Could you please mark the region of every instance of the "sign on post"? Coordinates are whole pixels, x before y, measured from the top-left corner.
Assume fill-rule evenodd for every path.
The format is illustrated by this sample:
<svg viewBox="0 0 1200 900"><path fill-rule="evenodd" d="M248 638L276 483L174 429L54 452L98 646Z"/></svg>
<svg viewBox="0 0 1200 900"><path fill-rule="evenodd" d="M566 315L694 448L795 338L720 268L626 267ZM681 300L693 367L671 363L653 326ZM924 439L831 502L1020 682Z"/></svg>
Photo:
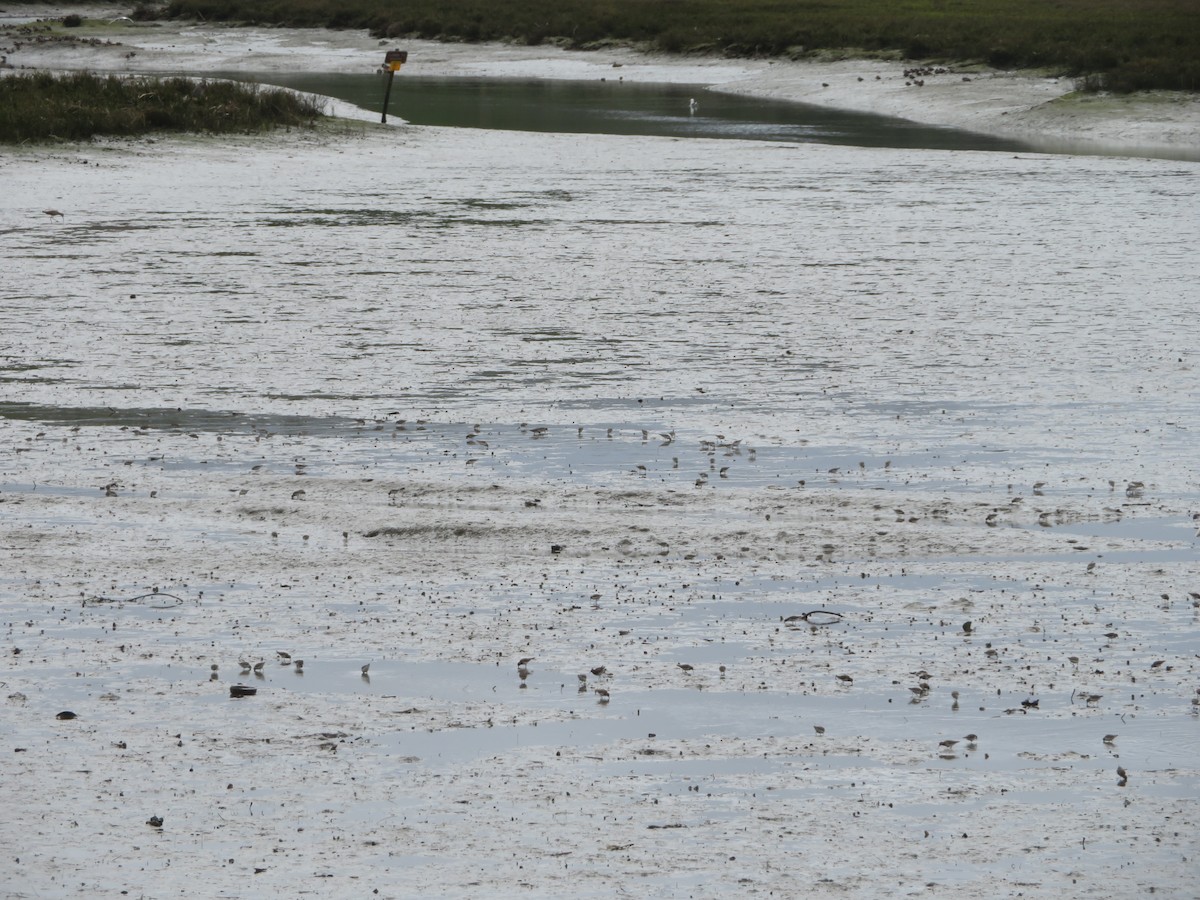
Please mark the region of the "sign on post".
<svg viewBox="0 0 1200 900"><path fill-rule="evenodd" d="M381 122L386 124L391 88L395 73L400 70L403 64L407 61L408 53L402 50L386 51L383 67L388 74L382 113Z"/></svg>

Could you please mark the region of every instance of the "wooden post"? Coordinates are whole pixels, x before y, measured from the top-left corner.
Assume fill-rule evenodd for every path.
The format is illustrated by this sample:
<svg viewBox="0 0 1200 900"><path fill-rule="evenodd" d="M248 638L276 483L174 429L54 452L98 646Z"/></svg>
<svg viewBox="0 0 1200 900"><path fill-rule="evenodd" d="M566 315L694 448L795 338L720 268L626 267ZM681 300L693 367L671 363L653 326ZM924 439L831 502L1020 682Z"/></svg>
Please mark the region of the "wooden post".
<svg viewBox="0 0 1200 900"><path fill-rule="evenodd" d="M407 60L407 51L394 50L386 52L384 65L388 73L387 83L381 118L381 123L386 124L391 90L395 74Z"/></svg>
<svg viewBox="0 0 1200 900"><path fill-rule="evenodd" d="M389 68L387 75L387 81L381 119L381 123L386 124L388 108L393 80L394 80L395 70Z"/></svg>

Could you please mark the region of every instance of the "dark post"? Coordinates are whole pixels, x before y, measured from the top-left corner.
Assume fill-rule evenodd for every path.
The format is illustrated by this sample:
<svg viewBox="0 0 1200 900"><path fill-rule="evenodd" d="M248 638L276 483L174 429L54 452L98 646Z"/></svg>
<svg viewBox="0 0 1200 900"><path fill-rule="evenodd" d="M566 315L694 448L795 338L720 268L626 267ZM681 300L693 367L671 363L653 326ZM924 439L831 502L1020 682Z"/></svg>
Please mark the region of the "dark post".
<svg viewBox="0 0 1200 900"><path fill-rule="evenodd" d="M392 84L395 74L407 60L407 51L394 50L386 52L384 66L387 70L388 74L382 113L381 122L386 124Z"/></svg>
<svg viewBox="0 0 1200 900"><path fill-rule="evenodd" d="M381 123L386 123L387 119L387 114L393 80L394 80L395 71L389 68L387 75L387 79L381 119Z"/></svg>

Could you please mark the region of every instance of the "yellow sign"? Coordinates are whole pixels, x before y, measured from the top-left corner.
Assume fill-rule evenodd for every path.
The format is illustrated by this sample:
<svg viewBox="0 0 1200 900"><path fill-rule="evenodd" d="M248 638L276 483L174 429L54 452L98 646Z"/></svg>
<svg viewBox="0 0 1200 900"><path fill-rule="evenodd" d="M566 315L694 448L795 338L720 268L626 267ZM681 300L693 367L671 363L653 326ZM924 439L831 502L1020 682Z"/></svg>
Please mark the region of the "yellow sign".
<svg viewBox="0 0 1200 900"><path fill-rule="evenodd" d="M387 64L391 72L399 72L403 64L398 61L394 61Z"/></svg>

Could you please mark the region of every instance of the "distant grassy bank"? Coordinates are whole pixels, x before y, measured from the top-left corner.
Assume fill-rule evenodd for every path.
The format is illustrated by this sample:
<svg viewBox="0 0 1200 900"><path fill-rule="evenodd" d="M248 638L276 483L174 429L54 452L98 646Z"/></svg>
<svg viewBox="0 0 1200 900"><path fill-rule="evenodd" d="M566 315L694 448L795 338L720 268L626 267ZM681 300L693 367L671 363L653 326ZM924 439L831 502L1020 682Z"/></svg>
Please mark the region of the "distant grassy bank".
<svg viewBox="0 0 1200 900"><path fill-rule="evenodd" d="M127 78L80 73L58 76L46 73L14 74L0 78L0 143L45 142L55 140L83 140L99 135L133 136L156 131L197 132L246 132L281 126L302 125L323 114L319 102L288 91L220 81L195 81L185 78Z"/></svg>
<svg viewBox="0 0 1200 900"><path fill-rule="evenodd" d="M534 44L552 41L576 48L591 48L605 41L629 42L672 53L716 53L732 56L807 56L822 50L851 48L868 53L896 53L911 59L971 60L1003 68L1038 68L1085 79L1088 87L1122 91L1145 89L1200 90L1200 0L169 0L161 10L168 17L340 28L364 28L381 37L413 37L465 41L513 40Z"/></svg>

